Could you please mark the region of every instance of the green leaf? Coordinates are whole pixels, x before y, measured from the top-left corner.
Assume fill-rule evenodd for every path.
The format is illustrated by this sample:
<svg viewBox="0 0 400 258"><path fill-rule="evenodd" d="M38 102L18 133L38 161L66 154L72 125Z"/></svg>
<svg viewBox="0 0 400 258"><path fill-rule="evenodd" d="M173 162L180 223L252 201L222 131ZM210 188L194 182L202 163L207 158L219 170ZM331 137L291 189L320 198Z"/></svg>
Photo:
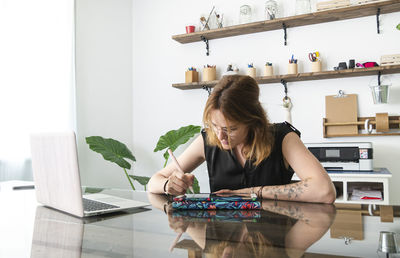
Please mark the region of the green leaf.
<svg viewBox="0 0 400 258"><path fill-rule="evenodd" d="M148 183L150 179L150 177L142 176L129 175L132 179L138 181L141 185L146 186Z"/></svg>
<svg viewBox="0 0 400 258"><path fill-rule="evenodd" d="M400 29L400 22L396 27L399 31Z"/></svg>
<svg viewBox="0 0 400 258"><path fill-rule="evenodd" d="M155 152L166 149L163 155L165 159L164 167L165 167L169 158L168 149L174 151L182 144L184 144L192 137L200 132L201 128L200 126L189 125L189 126L182 127L177 130L172 130L168 132L164 135L160 137L154 150ZM200 193L200 189L198 180L194 176L193 189L195 193ZM190 189L186 190L190 193Z"/></svg>
<svg viewBox="0 0 400 258"><path fill-rule="evenodd" d="M178 130L172 130L168 132L164 135L160 137L154 150L154 152L156 152L162 150L167 149L164 153L163 155L166 161L169 158L168 149L170 149L174 151L182 144L184 144L191 138L196 134L200 132L201 128L200 126L189 125L189 126L179 128Z"/></svg>
<svg viewBox="0 0 400 258"><path fill-rule="evenodd" d="M116 140L104 138L100 136L91 136L86 138L86 143L89 144L89 148L94 151L101 154L105 160L115 163L123 168L129 169L131 168L131 164L123 158L129 159L133 161L137 161L136 160L131 151L127 147L126 145Z"/></svg>

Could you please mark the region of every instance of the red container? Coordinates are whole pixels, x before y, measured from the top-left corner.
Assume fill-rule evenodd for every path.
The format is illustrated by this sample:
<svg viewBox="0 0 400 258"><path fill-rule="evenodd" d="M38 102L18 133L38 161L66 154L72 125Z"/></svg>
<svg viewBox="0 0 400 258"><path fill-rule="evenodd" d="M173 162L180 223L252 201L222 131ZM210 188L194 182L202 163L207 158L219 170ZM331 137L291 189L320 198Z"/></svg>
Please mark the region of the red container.
<svg viewBox="0 0 400 258"><path fill-rule="evenodd" d="M186 26L186 33L191 33L195 32L195 26Z"/></svg>

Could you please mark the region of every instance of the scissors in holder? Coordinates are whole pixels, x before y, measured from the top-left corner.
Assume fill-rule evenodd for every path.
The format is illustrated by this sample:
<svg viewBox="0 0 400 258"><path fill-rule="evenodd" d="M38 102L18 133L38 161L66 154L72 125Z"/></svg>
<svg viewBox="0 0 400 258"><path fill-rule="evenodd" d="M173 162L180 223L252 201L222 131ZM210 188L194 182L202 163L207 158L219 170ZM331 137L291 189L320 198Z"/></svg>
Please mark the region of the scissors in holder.
<svg viewBox="0 0 400 258"><path fill-rule="evenodd" d="M308 54L309 60L312 62L316 62L319 58L319 52L312 52Z"/></svg>

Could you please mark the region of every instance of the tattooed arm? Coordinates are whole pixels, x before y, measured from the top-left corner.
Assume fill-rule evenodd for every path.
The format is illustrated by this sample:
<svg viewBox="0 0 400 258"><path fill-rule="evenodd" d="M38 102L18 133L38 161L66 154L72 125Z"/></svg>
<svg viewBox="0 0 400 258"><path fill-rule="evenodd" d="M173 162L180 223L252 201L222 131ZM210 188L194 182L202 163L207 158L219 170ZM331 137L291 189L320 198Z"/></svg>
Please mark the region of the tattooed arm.
<svg viewBox="0 0 400 258"><path fill-rule="evenodd" d="M304 201L308 201L312 202L312 200L305 199L305 195L307 194L309 185L309 177L303 180L295 183L285 185L273 186L257 187L258 191L261 191L260 196L262 198L272 199L277 200Z"/></svg>
<svg viewBox="0 0 400 258"><path fill-rule="evenodd" d="M247 194L256 193L259 198L263 199L286 200L293 201L316 202L323 202L312 198L312 194L309 190L309 178L295 183L285 185L269 186L246 188L235 190L231 190L225 189L214 192L217 194ZM330 201L326 203L331 203Z"/></svg>
<svg viewBox="0 0 400 258"><path fill-rule="evenodd" d="M315 157L303 144L297 134L291 132L286 135L282 143L282 151L285 164L292 167L296 174L300 179L300 181L295 183L284 185L271 186L248 188L237 190L221 190L215 193L250 193L253 189L255 193L260 193L259 196L263 198L279 200L301 201L306 202L331 203L335 201L336 195L336 191L332 182L328 174Z"/></svg>
<svg viewBox="0 0 400 258"><path fill-rule="evenodd" d="M318 160L315 157L304 145L298 136L298 135L293 132L286 135L282 143L282 152L285 160L293 169L301 181L293 184L283 186L283 190L276 187L271 187L266 189L266 196L274 194L274 198L281 195L288 197L284 200L296 200L309 202L332 203L336 200L336 190L329 176Z"/></svg>
<svg viewBox="0 0 400 258"><path fill-rule="evenodd" d="M262 188L262 197L283 200L326 203L334 203L336 196L336 191L330 178L326 171L315 157L304 145L296 133L292 132L286 135L282 143L282 151L285 163L291 166L300 180L299 182L280 186L270 186Z"/></svg>

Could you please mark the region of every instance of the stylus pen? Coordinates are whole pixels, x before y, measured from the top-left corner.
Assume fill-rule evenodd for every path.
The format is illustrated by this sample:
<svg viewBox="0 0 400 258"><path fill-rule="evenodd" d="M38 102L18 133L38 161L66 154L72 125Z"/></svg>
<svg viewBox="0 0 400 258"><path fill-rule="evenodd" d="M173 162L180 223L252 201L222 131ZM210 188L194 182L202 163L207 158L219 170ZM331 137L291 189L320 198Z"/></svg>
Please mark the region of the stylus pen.
<svg viewBox="0 0 400 258"><path fill-rule="evenodd" d="M175 164L179 172L183 174L180 174L183 176L185 174L178 162L173 153L171 149L168 149L168 152L170 156ZM193 187L191 186L189 186L189 188L192 192L193 194L194 192Z"/></svg>

